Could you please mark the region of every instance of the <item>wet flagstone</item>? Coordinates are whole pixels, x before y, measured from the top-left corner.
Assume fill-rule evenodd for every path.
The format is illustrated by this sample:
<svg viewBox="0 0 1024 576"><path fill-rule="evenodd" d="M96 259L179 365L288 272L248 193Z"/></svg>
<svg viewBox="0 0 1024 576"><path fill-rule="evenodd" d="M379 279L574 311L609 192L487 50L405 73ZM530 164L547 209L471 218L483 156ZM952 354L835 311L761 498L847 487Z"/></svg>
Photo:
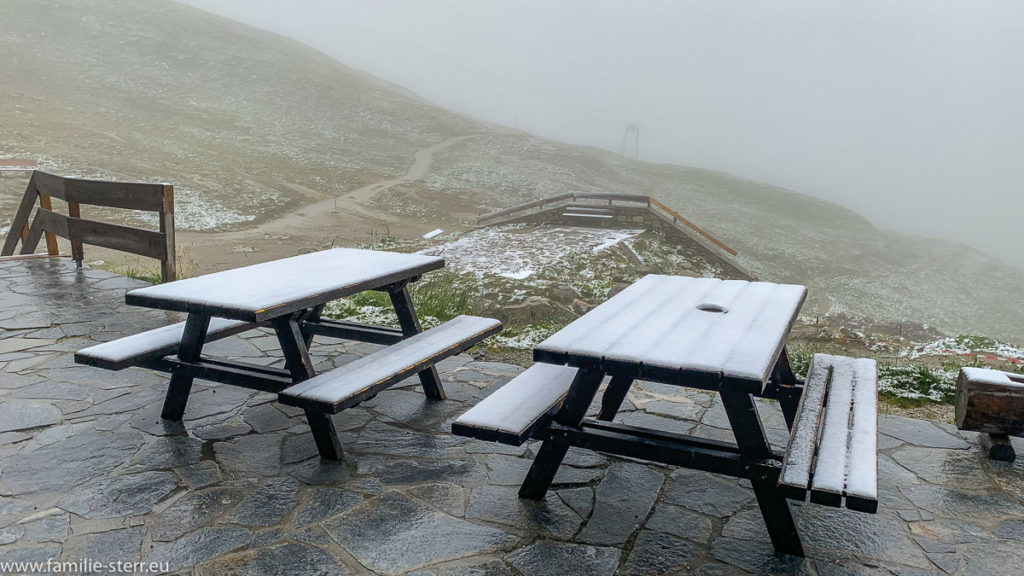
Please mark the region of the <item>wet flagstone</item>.
<svg viewBox="0 0 1024 576"><path fill-rule="evenodd" d="M111 372L73 364L72 350L181 320L181 315L124 306L124 290L143 283L60 261L0 263L0 469L0 560L79 559L169 561L172 575L415 574L419 576L642 575L737 576L743 574L939 576L1018 575L1024 542L1024 461L997 464L984 457L977 434L959 433L950 426L884 415L880 418L880 512L868 515L810 505L793 506L809 559L775 558L749 485L712 474L644 464L572 448L547 497L541 503L519 499L516 493L540 445L536 440L516 448L451 436L450 421L523 369L462 354L438 365L450 397L442 403L424 398L414 378L335 418L345 450L344 462L320 460L301 410L277 404L274 395L197 381L182 425L159 419L167 377L140 368ZM731 439L721 401L713 394L639 381L624 403L618 421ZM280 365L280 349L271 331L260 329L221 341L209 349L264 365ZM313 358L318 366L341 366L380 347L330 340L314 345ZM786 442L785 427L776 403L757 403L772 443Z"/></svg>

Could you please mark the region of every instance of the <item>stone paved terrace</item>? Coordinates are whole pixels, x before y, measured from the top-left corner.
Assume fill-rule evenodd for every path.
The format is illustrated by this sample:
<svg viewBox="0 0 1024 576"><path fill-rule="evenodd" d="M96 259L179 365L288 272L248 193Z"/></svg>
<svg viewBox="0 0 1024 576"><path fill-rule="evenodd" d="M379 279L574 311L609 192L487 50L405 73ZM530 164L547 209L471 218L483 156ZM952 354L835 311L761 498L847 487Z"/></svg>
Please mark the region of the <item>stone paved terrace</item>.
<svg viewBox="0 0 1024 576"><path fill-rule="evenodd" d="M958 433L953 427L889 416L880 421L880 513L873 516L809 505L795 507L809 559L774 559L750 488L733 479L574 451L557 477L555 490L540 505L516 499L516 491L537 445L515 449L451 436L448 422L521 369L512 365L482 362L464 354L439 366L451 399L429 403L412 385L386 392L336 419L348 453L345 463L321 462L301 415L265 394L229 387L196 385L183 427L162 425L158 415L166 378L143 370L111 372L72 364L74 349L176 321L174 315L124 306L123 291L140 283L98 270L77 271L64 259L0 262L0 560L167 561L175 574L393 574L444 575L778 574L1017 575L1024 573L1024 464L1006 465L985 460L975 435ZM729 438L723 409L712 395L641 383L624 406L623 422ZM256 362L275 363L277 340L267 332L256 331L211 345L220 353ZM370 345L333 342L315 347L315 360L321 368L339 366L373 349ZM773 442L785 441L784 424L776 407L767 405Z"/></svg>

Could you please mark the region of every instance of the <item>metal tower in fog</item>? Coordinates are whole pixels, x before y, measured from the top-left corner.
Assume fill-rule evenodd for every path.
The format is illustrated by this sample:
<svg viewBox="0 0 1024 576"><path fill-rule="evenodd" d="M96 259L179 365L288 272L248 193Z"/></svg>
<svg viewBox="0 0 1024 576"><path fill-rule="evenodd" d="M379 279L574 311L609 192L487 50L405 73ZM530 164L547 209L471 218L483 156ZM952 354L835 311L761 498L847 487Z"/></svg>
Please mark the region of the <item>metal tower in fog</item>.
<svg viewBox="0 0 1024 576"><path fill-rule="evenodd" d="M626 129L620 148L620 154L628 157L634 160L638 159L639 143L639 124L630 124Z"/></svg>

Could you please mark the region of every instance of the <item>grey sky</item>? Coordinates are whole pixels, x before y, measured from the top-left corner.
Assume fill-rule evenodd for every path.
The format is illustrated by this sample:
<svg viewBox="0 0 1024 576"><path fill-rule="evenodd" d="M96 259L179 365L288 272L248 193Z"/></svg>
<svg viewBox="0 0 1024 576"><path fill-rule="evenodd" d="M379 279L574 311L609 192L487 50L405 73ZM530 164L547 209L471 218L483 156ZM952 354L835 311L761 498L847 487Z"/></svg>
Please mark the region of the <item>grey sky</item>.
<svg viewBox="0 0 1024 576"><path fill-rule="evenodd" d="M759 1L433 0L291 0L285 8L273 0L186 0L190 4L300 40L345 63L404 86L447 108L563 141L617 150L627 124L640 124L640 159L717 169L835 201L862 213L879 226L964 241L1024 268L1024 1Z"/></svg>

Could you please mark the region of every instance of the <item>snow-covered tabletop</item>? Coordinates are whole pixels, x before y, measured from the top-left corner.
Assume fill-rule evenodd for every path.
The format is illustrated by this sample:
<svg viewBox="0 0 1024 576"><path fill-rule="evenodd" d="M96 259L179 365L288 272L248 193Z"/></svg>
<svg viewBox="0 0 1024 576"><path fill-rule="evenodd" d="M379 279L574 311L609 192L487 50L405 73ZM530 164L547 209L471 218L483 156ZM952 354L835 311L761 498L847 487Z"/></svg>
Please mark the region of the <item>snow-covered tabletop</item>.
<svg viewBox="0 0 1024 576"><path fill-rule="evenodd" d="M243 267L130 291L124 296L127 304L169 310L204 313L212 316L254 322L260 322L363 291L382 287L413 278L445 266L442 258L429 256L355 249L337 248Z"/></svg>
<svg viewBox="0 0 1024 576"><path fill-rule="evenodd" d="M806 287L797 285L656 275L648 275L544 341L535 348L535 359L545 362L575 365L598 362L605 366L635 367L642 378L646 367L663 374L675 371L706 374L720 378L724 386L732 381L764 384L768 380L806 295Z"/></svg>

